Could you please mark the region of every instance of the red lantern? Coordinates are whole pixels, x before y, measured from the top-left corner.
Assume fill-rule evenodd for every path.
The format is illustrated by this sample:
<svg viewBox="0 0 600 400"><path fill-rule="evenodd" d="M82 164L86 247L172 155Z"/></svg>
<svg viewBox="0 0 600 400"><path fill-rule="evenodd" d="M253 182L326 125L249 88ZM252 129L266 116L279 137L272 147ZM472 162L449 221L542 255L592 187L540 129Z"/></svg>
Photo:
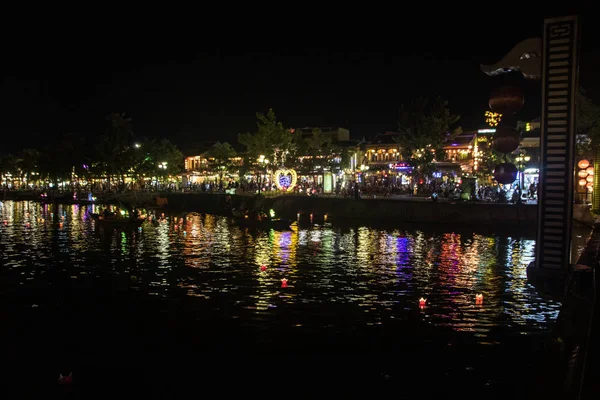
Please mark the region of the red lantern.
<svg viewBox="0 0 600 400"><path fill-rule="evenodd" d="M516 180L518 171L515 165L511 163L504 163L497 165L494 171L494 177L496 181L502 184L511 184Z"/></svg>
<svg viewBox="0 0 600 400"><path fill-rule="evenodd" d="M520 141L520 134L516 129L508 127L502 126L496 129L494 136L492 145L494 149L502 153L507 154L512 152L518 148Z"/></svg>
<svg viewBox="0 0 600 400"><path fill-rule="evenodd" d="M260 270L262 271L260 272L265 272L267 268L265 265L261 265Z"/></svg>
<svg viewBox="0 0 600 400"><path fill-rule="evenodd" d="M427 300L424 298L420 298L419 300L419 304L420 308L424 308L426 305Z"/></svg>
<svg viewBox="0 0 600 400"><path fill-rule="evenodd" d="M483 304L483 295L481 294L477 294L476 297L476 304L481 305L479 304Z"/></svg>
<svg viewBox="0 0 600 400"><path fill-rule="evenodd" d="M289 281L285 278L284 278L280 281L282 282L281 284L281 288L287 288L288 286L287 281Z"/></svg>
<svg viewBox="0 0 600 400"><path fill-rule="evenodd" d="M524 96L522 91L519 87L511 86L503 86L505 87L500 87L493 90L490 96L489 105L490 109L498 113L505 115L513 114L520 110L524 103Z"/></svg>

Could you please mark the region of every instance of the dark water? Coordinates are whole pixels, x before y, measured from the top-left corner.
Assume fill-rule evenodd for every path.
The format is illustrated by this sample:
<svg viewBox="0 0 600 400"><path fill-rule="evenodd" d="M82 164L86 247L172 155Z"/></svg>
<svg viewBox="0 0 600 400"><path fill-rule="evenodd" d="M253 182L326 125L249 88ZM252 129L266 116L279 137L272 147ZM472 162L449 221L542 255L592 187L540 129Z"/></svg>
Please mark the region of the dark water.
<svg viewBox="0 0 600 400"><path fill-rule="evenodd" d="M90 215L92 207L42 205L31 202L5 202L0 205L0 284L3 356L12 373L3 375L19 389L43 395L56 389L58 372L74 372L74 394L82 398L128 393L173 396L182 393L257 393L268 397L294 394L343 393L361 391L392 393L399 398L419 398L456 391L462 398L502 394L535 398L527 392L531 370L538 367L544 336L553 328L561 303L539 297L526 280L526 265L533 259L534 237L503 233L454 232L447 228L372 228L361 226L301 225L288 232L244 230L222 216L187 214L181 224L168 214L169 222L128 230L112 230L97 226ZM577 232L575 246L581 246L586 232ZM424 308L419 306L420 297L427 299ZM476 294L484 295L480 305L476 300ZM289 286L281 288L284 277Z"/></svg>

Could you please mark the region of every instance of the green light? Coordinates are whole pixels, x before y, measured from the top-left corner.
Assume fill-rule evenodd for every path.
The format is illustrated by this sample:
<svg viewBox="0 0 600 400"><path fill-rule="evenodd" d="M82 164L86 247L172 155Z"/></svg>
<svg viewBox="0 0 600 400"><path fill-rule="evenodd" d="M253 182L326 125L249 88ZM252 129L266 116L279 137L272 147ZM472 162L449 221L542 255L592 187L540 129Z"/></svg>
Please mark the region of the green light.
<svg viewBox="0 0 600 400"><path fill-rule="evenodd" d="M269 212L271 218L274 218L275 216L275 211L272 209L270 209Z"/></svg>

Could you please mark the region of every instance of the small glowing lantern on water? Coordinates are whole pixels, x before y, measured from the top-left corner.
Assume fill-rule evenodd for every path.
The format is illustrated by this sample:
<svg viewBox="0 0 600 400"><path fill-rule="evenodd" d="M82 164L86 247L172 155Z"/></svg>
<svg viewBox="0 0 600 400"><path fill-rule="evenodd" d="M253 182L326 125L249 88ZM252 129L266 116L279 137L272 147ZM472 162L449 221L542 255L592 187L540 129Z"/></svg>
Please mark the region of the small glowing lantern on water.
<svg viewBox="0 0 600 400"><path fill-rule="evenodd" d="M261 265L260 270L262 271L260 272L265 272L267 268L266 265Z"/></svg>
<svg viewBox="0 0 600 400"><path fill-rule="evenodd" d="M419 306L422 308L424 308L426 305L427 300L424 298L420 298L419 301Z"/></svg>
<svg viewBox="0 0 600 400"><path fill-rule="evenodd" d="M287 282L289 281L285 278L284 278L280 281L282 282L281 285L282 288L287 288L288 286Z"/></svg>
<svg viewBox="0 0 600 400"><path fill-rule="evenodd" d="M483 295L481 294L476 294L476 304L482 304L483 302Z"/></svg>
<svg viewBox="0 0 600 400"><path fill-rule="evenodd" d="M275 211L272 209L270 209L269 212L269 214L271 218L275 218Z"/></svg>

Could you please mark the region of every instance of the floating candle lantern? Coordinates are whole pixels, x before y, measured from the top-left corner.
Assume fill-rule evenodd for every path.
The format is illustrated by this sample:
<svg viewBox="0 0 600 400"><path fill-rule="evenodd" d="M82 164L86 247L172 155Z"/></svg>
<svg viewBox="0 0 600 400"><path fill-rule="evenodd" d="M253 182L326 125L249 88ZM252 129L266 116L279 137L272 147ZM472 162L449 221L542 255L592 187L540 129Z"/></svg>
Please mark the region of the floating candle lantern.
<svg viewBox="0 0 600 400"><path fill-rule="evenodd" d="M282 282L281 285L282 288L287 288L288 286L287 282L289 281L285 278L284 278L280 281Z"/></svg>
<svg viewBox="0 0 600 400"><path fill-rule="evenodd" d="M424 298L420 298L419 301L419 305L421 308L425 307L427 300Z"/></svg>
<svg viewBox="0 0 600 400"><path fill-rule="evenodd" d="M481 294L476 294L476 304L482 304L483 302L483 295Z"/></svg>
<svg viewBox="0 0 600 400"><path fill-rule="evenodd" d="M260 270L263 272L265 272L267 268L266 265L261 265Z"/></svg>

